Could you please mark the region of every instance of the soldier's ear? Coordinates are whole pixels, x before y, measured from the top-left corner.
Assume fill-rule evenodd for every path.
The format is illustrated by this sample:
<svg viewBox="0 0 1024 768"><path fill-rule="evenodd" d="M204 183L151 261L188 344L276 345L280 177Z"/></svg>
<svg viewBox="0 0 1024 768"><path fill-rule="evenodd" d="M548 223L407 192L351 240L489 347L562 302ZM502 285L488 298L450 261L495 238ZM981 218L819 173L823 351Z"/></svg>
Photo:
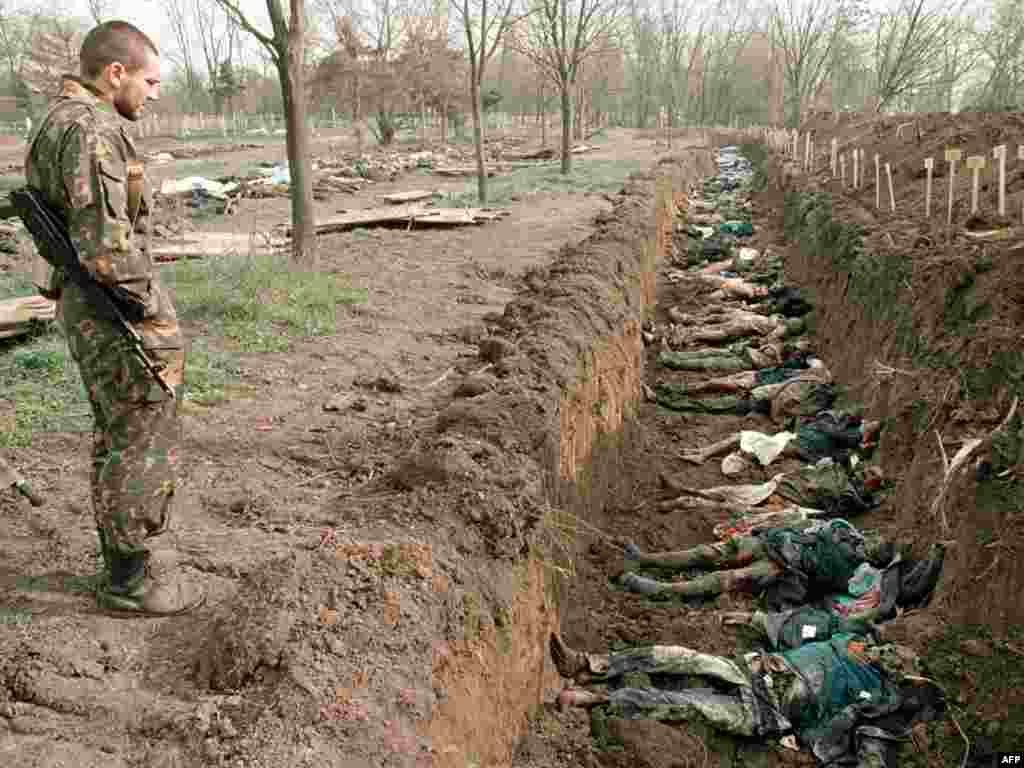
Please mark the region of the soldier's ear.
<svg viewBox="0 0 1024 768"><path fill-rule="evenodd" d="M118 87L127 73L125 66L120 62L115 61L109 64L107 70L107 78L113 86Z"/></svg>

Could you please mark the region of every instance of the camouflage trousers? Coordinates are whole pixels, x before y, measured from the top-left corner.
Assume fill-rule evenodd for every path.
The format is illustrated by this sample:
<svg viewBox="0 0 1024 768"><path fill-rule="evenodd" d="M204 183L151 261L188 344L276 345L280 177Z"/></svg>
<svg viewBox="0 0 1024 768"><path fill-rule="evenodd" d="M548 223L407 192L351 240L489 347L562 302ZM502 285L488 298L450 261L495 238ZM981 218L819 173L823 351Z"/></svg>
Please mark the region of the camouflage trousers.
<svg viewBox="0 0 1024 768"><path fill-rule="evenodd" d="M643 565L675 570L698 569L714 571L695 578L665 585L670 591L689 596L706 596L735 591L758 592L774 583L781 573L781 567L768 557L767 551L758 537L736 536L725 541L701 545L686 550L645 555L639 563Z"/></svg>
<svg viewBox="0 0 1024 768"><path fill-rule="evenodd" d="M701 721L716 729L738 735L749 736L784 730L790 725L780 715L774 702L760 702L753 692L753 681L750 671L742 665L728 658L702 653L682 646L651 646L635 648L605 656L588 656L591 669L610 683L623 682L609 692L609 714L628 719L654 719L662 721ZM671 682L674 678L686 681L692 677L723 684L733 690L724 693L705 687L675 689ZM654 684L651 680L659 678L669 684Z"/></svg>
<svg viewBox="0 0 1024 768"><path fill-rule="evenodd" d="M108 321L97 317L74 286L64 287L59 315L72 357L78 365L94 417L91 488L93 510L106 558L112 555L128 556L146 551L146 540L167 530L176 483L180 428L177 411L184 365L183 349L149 350L149 356L166 364L165 378L177 392L173 399L164 391L132 351L129 342Z"/></svg>
<svg viewBox="0 0 1024 768"><path fill-rule="evenodd" d="M721 371L740 372L753 370L755 366L747 354L732 352L722 349L703 351L688 351L684 352L664 351L658 354L658 363L671 369L697 371Z"/></svg>

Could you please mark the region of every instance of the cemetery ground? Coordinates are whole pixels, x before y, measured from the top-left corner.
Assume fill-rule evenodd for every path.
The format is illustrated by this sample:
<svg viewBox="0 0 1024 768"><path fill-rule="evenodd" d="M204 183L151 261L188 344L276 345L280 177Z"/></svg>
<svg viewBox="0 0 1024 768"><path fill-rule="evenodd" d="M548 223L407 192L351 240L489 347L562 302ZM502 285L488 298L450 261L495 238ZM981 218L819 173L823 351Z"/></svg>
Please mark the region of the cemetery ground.
<svg viewBox="0 0 1024 768"><path fill-rule="evenodd" d="M673 175L676 192L713 170L704 150L676 148L671 161L641 132L611 131L580 159L568 184L547 166L516 168L491 179L495 204L511 215L459 228L363 228L320 236L320 269L314 276L290 270L253 240L244 254L206 255L161 266L193 343L183 406L185 479L174 537L182 563L207 577L211 600L193 618L120 622L94 612L91 591L99 566L88 498L89 417L75 375L54 332L4 346L0 363L0 448L47 499L41 508L1 495L0 762L22 766L281 766L285 765L647 768L812 765L811 757L768 744L717 737L700 727L611 720L594 731L583 710L561 713L552 704L559 681L543 658L555 618L569 643L591 651L662 641L730 655L741 641L714 621L713 612L752 605L739 595L699 604L646 600L614 588L624 538L649 549L705 543L714 521L640 506L660 493L664 474L695 488L723 482L715 461L697 468L680 460L679 448L713 441L750 423L742 417L670 414L642 401L623 437L591 444L597 460L573 480L593 503L586 517L536 501L551 496L542 435L614 420L615 403L657 375L654 346L641 351L643 379L620 375L615 321L637 312L625 273L637 270L656 207L655 176ZM966 737L979 767L988 748L1011 748L1023 737L1020 667L1020 439L989 447L996 480L984 485L972 470L952 476L942 507L932 506L945 464L966 438L991 435L1020 389L1021 249L1005 221L986 213L964 228L963 193L955 232L921 219L920 178L910 167L896 169L897 213L875 210L873 189L846 193L821 170L812 176L771 156L754 202L755 248L785 253L787 282L807 290L815 301L815 341L850 403L861 403L890 426L880 449L894 486L871 523L925 545L940 537L953 541L934 604L892 622L892 636L921 652L951 700L951 716L919 730L898 763L922 768L960 764ZM438 205L458 206L476 180L438 177L422 167L318 202L320 215L379 205L382 193L439 189ZM232 214L170 205L161 224L174 236L185 212L200 233L268 231L288 218L286 198L242 199ZM260 162L284 157L284 145L184 161L224 165L153 168L168 178L243 174ZM660 256L655 323L675 304L699 306L706 292L662 279L680 250L670 244ZM902 157L918 149L890 138L900 120L871 119L830 129L845 142L875 134L888 153ZM968 116L925 125L932 145L976 139ZM6 291L27 291L24 254L4 254L0 280ZM603 382L590 399L564 395L587 377ZM1017 140L1015 125L985 126L993 143ZM1024 189L1013 165L1010 209L1019 211ZM565 577L562 594L548 594L551 580ZM313 154L333 151L323 139Z"/></svg>

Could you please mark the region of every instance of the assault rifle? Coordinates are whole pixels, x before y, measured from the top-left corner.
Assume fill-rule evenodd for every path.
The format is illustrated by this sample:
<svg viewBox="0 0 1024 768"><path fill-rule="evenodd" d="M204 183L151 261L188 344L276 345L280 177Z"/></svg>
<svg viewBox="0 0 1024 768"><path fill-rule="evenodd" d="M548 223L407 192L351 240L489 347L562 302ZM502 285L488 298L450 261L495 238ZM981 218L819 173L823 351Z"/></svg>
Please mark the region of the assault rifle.
<svg viewBox="0 0 1024 768"><path fill-rule="evenodd" d="M10 192L11 204L31 234L43 258L56 268L63 270L65 276L79 286L88 301L101 317L111 322L118 331L128 340L130 349L170 397L174 399L174 391L160 375L165 366L159 362L154 362L146 353L141 336L127 321L110 289L95 280L81 264L74 246L64 225L60 219L35 190L28 186Z"/></svg>

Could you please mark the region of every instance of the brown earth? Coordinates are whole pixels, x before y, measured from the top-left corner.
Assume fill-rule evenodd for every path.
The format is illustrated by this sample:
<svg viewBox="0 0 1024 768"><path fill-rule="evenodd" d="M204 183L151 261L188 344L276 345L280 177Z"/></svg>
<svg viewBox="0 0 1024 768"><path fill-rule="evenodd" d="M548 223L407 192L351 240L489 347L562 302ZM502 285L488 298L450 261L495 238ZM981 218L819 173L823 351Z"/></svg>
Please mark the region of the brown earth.
<svg viewBox="0 0 1024 768"><path fill-rule="evenodd" d="M517 201L505 220L469 230L353 233L322 237L322 266L371 291L369 303L343 312L338 336L298 344L286 355L241 355L246 388L222 406L184 408L187 467L173 540L181 564L204 575L212 591L208 606L183 621L117 621L96 613L88 590L95 565L95 539L87 503L86 434L38 434L30 448L8 454L49 500L33 511L6 494L0 499L5 560L0 572L5 617L29 617L0 626L0 726L6 765L85 765L502 765L510 761L514 739L555 681L545 661L545 639L557 618L563 538L551 510L601 502L606 490L592 478L592 453L613 462L617 449L597 444L629 417L638 385L639 319L660 240L656 233L654 176L640 176L616 197L553 194ZM240 228L283 219L284 203L250 201L234 218ZM618 133L605 149L616 158L654 158L649 145ZM694 179L708 170L706 154L669 169Z"/></svg>
<svg viewBox="0 0 1024 768"><path fill-rule="evenodd" d="M862 522L912 543L918 555L938 539L950 543L944 574L931 605L886 624L887 637L914 646L949 697L950 715L918 729L915 744L902 748L898 765L990 765L992 752L1015 750L1023 735L1021 616L1021 464L1024 458L1020 411L953 476L943 501L933 507L944 479L943 451L950 462L966 438L989 438L1024 391L1024 360L1019 353L1023 302L1021 230L1009 230L1010 238L977 240L963 233L966 215L958 208L959 228L947 233L943 222L923 223L924 199L899 207L899 216L875 211L873 190L845 193L822 173L810 178L777 157L769 161L767 188L755 198L755 247L784 253L788 283L804 288L815 300L815 345L844 389L843 401L866 405L867 415L888 420L878 460L894 483L882 505ZM640 503L659 496L659 476L668 473L690 487L722 482L716 462L697 469L678 460L679 449L705 444L749 424L749 419L673 414L644 404L631 430L618 504L593 513L570 591L562 634L571 645L592 650L662 642L727 654L744 648L742 639L717 627L715 611L740 608L744 597L724 597L705 603L654 602L618 591L612 584L622 565L619 543L629 538L645 549L680 548L711 540L711 520L646 512ZM606 768L815 764L808 755L717 736L700 727L611 720L598 743L585 736L590 727L586 714L548 712L534 727L518 767L541 768L575 765ZM923 156L940 156L947 135L967 139L966 156L1005 141L1014 152L1020 136L1018 116L919 116L925 140L919 147L888 142L882 149L916 164ZM786 195L830 192L835 222L862 227L864 263L840 264L835 253L814 248L814 229L783 231ZM859 119L839 128L840 146L890 134L912 117ZM658 319L671 304L700 305L702 296L664 283L658 291ZM897 201L914 201L922 180L902 169L893 176ZM1024 199L1024 178L1010 161L1008 200ZM659 370L648 356L646 382L681 376ZM814 125L820 146L827 143L833 123ZM985 228L1009 224L986 212ZM750 482L766 479L755 475L736 480Z"/></svg>
<svg viewBox="0 0 1024 768"><path fill-rule="evenodd" d="M722 482L716 462L697 468L679 461L678 452L763 420L670 414L638 401L641 362L645 379L686 377L657 370L640 342L640 321L664 319L668 306L700 304L704 292L652 281L654 268L668 251L664 223L669 189L649 176L636 179L611 209L601 198L544 200L549 209L575 199L583 216L599 213L592 230L575 231L554 214L543 237L579 242L554 257L536 232L547 220L526 200L513 217L479 229L440 233L329 236L328 265L381 292L351 314L339 338L299 345L294 354L247 356L248 376L262 385L252 396L185 417L192 463L179 535L185 563L208 574L219 590L212 605L192 622L115 623L95 615L69 575L88 573L93 534L85 507L84 436L53 435L17 458L55 502L39 514L2 497L5 603L34 611L30 625L0 629L0 733L18 765L139 765L513 765L519 768L812 765L810 758L769 745L724 738L699 727L613 721L595 742L585 712L558 713L550 703L558 683L545 659L544 638L557 622L569 643L594 650L664 641L727 654L744 647L744 639L718 627L715 612L751 602L740 596L687 604L638 599L613 587L625 538L648 548L684 547L711 539L712 520L650 511L663 473L693 485ZM783 192L821 189L829 181L807 179L773 162L755 210L755 247L784 251L789 280L815 294L817 346L852 400L889 419L883 465L898 484L867 524L914 538L920 548L939 538L956 539L934 604L889 625L892 636L917 646L952 699L954 717L926 728L921 752L904 748L900 765L959 765L965 728L978 762L985 748L1011 748L1023 721L1019 660L1024 644L1012 632L1020 613L1018 444L983 446L997 479L961 472L946 498L947 535L930 509L943 472L935 429L952 457L959 439L991 433L1019 392L1020 253L1013 243L946 236L911 219L888 219L864 203L836 195L836 219L865 226L864 252L895 269L850 273L782 231ZM682 162L656 168L678 190L710 167L696 152ZM320 412L327 397L358 391L363 411ZM913 178L897 191L899 201L912 197ZM912 316L886 314L889 305L912 308ZM60 491L44 470L63 472ZM651 151L626 144L615 151ZM459 303L468 294L487 303Z"/></svg>

